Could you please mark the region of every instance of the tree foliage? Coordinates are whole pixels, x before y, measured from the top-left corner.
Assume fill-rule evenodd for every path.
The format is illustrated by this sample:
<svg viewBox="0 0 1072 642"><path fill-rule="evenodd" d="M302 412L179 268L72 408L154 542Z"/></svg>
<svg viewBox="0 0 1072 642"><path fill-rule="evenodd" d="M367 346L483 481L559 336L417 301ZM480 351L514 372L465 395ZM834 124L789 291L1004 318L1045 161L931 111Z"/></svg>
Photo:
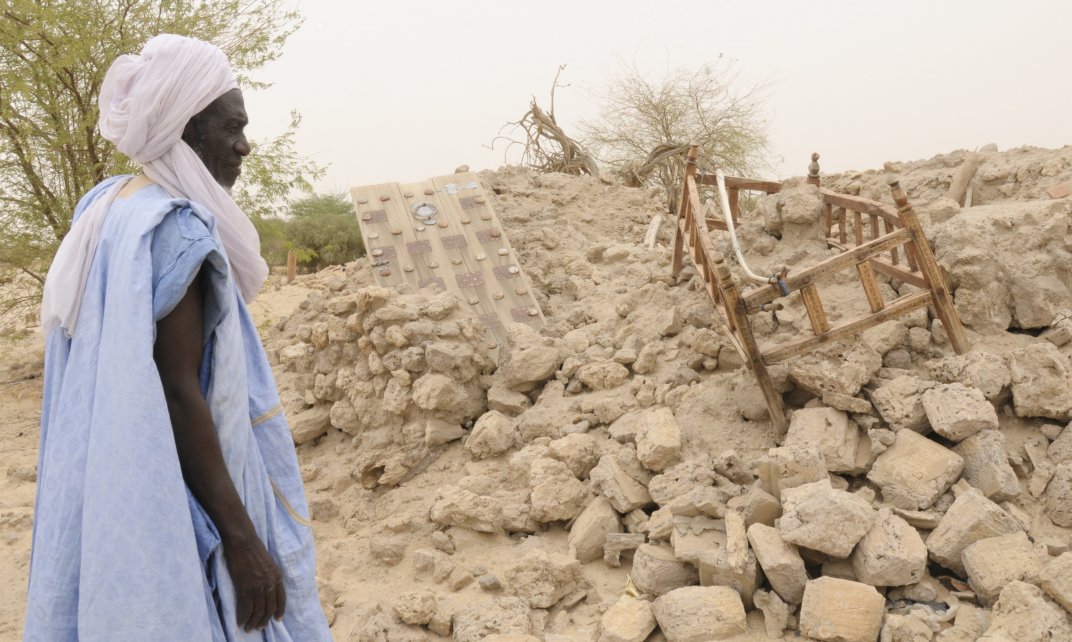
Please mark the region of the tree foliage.
<svg viewBox="0 0 1072 642"><path fill-rule="evenodd" d="M78 198L104 177L133 170L132 163L101 137L97 128L99 91L108 67L118 54L138 52L153 35L167 32L197 37L222 47L245 88L264 87L249 75L278 57L287 38L300 26L300 15L277 0L9 0L0 11L0 259L42 281L47 265L66 232ZM318 177L322 169L294 153L293 138L299 119L295 116L289 129L278 137L253 142L235 198L254 218L270 215L294 189L310 191L309 180Z"/></svg>
<svg viewBox="0 0 1072 642"><path fill-rule="evenodd" d="M633 67L624 67L619 75L612 78L599 96L600 110L596 118L581 125L585 142L602 163L618 173L627 184L637 186L645 184L661 186L671 195L678 189L683 173L683 153L691 142L699 146L701 167L711 170L721 168L728 173L748 174L762 167L767 149L767 124L762 115L763 86L740 89L733 64L717 62L693 69L679 68L660 78L649 78Z"/></svg>
<svg viewBox="0 0 1072 642"><path fill-rule="evenodd" d="M289 218L264 218L256 221L262 242L262 252L271 265L279 265L285 262L287 252L296 251L299 265L308 270L315 271L323 267L352 261L364 255L364 250L358 222L348 197L344 194L333 194L319 195L314 194L294 201L289 207Z"/></svg>

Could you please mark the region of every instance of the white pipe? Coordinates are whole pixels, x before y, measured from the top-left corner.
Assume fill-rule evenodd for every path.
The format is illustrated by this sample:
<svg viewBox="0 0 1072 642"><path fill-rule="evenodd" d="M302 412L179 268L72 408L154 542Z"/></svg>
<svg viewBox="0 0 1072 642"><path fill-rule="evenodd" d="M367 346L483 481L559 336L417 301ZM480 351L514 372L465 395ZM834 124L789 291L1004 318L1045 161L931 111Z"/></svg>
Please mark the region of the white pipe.
<svg viewBox="0 0 1072 642"><path fill-rule="evenodd" d="M737 261L743 270L746 277L751 281L757 284L766 284L775 282L772 278L761 276L753 272L748 265L739 246L724 180L724 175L721 169L716 169L715 174L721 207L730 239Z"/></svg>

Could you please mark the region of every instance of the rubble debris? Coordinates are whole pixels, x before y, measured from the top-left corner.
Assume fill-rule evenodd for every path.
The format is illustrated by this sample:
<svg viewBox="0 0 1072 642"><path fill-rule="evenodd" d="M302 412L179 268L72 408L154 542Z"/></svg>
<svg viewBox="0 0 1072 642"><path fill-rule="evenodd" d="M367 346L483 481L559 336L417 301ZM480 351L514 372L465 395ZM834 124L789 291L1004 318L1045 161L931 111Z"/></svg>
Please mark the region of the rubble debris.
<svg viewBox="0 0 1072 642"><path fill-rule="evenodd" d="M885 599L870 585L829 577L821 577L807 582L800 611L800 631L803 635L819 640L838 642L872 642L878 638L885 610Z"/></svg>

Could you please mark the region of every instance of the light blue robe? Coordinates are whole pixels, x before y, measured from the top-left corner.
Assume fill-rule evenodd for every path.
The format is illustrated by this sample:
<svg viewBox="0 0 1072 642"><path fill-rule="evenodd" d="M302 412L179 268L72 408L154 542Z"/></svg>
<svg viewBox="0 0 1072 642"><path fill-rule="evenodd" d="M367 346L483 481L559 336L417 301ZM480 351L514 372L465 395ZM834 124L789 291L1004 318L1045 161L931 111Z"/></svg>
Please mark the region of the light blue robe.
<svg viewBox="0 0 1072 642"><path fill-rule="evenodd" d="M189 201L171 198L159 186L152 185L114 203L101 229L73 339L58 327L47 339L38 478L25 641L225 641L312 642L331 639L318 599L312 533L303 522L308 511L292 439L264 351L247 309L231 279L212 215ZM183 481L160 378L153 357L156 323L176 306L204 263L208 270L204 326L206 342L201 369L201 386L210 407L228 471L258 533L284 573L287 601L284 621L272 621L265 630L246 633L235 622L235 598L217 531ZM78 205L76 216L107 190L113 178L92 189Z"/></svg>

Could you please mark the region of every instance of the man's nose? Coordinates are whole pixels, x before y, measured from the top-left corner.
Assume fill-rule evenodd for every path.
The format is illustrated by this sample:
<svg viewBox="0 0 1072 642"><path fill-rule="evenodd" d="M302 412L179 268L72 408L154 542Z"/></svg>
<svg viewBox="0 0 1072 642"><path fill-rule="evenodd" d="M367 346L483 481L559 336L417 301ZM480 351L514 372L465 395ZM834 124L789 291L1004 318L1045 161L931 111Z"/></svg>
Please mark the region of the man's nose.
<svg viewBox="0 0 1072 642"><path fill-rule="evenodd" d="M243 157L249 155L251 152L251 147L248 141L244 135L241 135L234 145L234 150Z"/></svg>

